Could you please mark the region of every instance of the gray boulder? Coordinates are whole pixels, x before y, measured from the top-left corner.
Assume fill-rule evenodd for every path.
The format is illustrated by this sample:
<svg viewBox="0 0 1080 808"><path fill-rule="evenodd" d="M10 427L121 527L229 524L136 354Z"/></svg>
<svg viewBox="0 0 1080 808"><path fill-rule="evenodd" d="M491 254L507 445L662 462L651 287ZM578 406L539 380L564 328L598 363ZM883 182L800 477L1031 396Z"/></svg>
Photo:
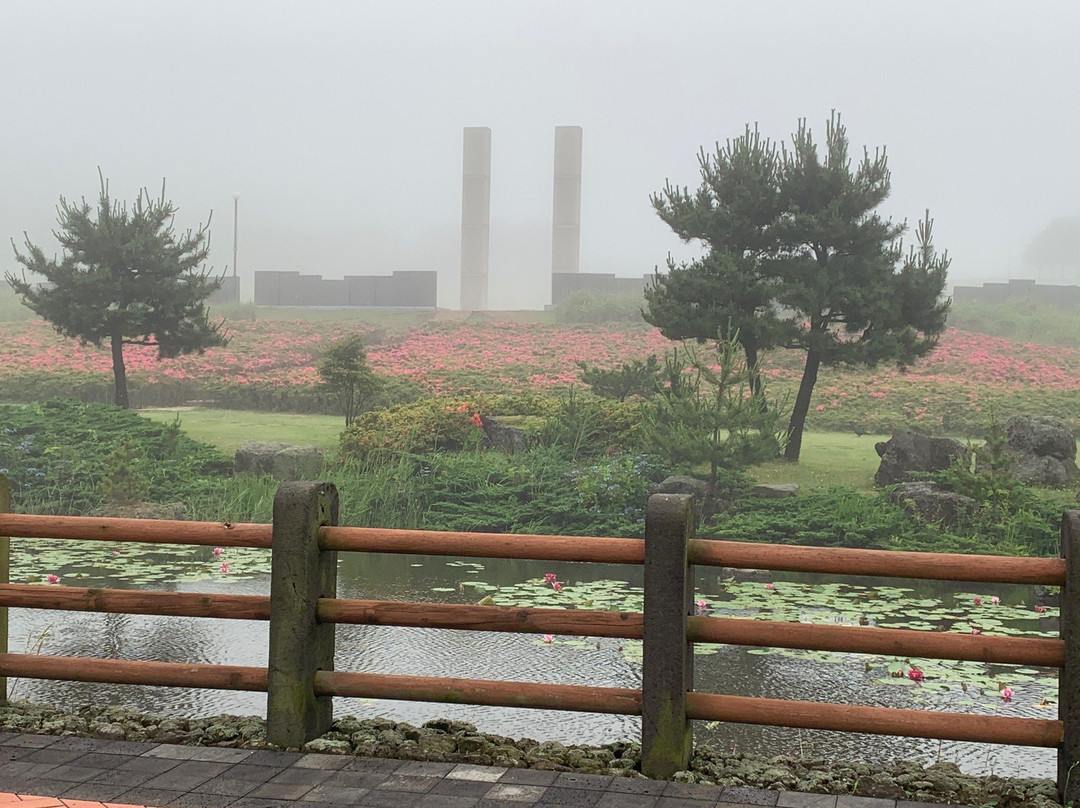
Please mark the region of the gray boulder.
<svg viewBox="0 0 1080 808"><path fill-rule="evenodd" d="M528 443L524 430L518 428L504 426L494 419L482 416L483 429L488 444L490 448L510 453L523 452L528 449Z"/></svg>
<svg viewBox="0 0 1080 808"><path fill-rule="evenodd" d="M911 480L911 472L934 472L946 469L955 463L967 464L970 460L970 454L967 448L958 441L949 438L931 437L910 431L902 430L893 433L889 441L876 443L875 449L882 460L875 475L875 484L881 486L890 485Z"/></svg>
<svg viewBox="0 0 1080 808"><path fill-rule="evenodd" d="M695 519L695 526L700 525L705 513L710 493L708 483L688 475L672 475L659 482L649 486L649 495L658 494L689 494L693 499Z"/></svg>
<svg viewBox="0 0 1080 808"><path fill-rule="evenodd" d="M317 478L322 472L324 461L323 455L317 448L288 445L283 443L250 441L242 444L235 454L235 473L269 474L282 481L291 481Z"/></svg>
<svg viewBox="0 0 1080 808"><path fill-rule="evenodd" d="M1047 416L1019 415L1010 418L1005 427L1007 442L1001 453L1004 464L1004 470L1025 484L1059 488L1066 487L1080 480L1080 473L1075 462L1077 450L1075 436L1067 424L1059 419ZM986 465L987 458L977 458L977 467Z"/></svg>
<svg viewBox="0 0 1080 808"><path fill-rule="evenodd" d="M799 490L799 485L792 483L780 483L778 484L761 484L753 486L748 493L755 497L774 499L796 497Z"/></svg>
<svg viewBox="0 0 1080 808"><path fill-rule="evenodd" d="M953 527L961 516L972 511L976 505L976 500L957 493L942 490L932 483L920 481L904 483L896 487L890 494L890 500L924 522L941 524Z"/></svg>

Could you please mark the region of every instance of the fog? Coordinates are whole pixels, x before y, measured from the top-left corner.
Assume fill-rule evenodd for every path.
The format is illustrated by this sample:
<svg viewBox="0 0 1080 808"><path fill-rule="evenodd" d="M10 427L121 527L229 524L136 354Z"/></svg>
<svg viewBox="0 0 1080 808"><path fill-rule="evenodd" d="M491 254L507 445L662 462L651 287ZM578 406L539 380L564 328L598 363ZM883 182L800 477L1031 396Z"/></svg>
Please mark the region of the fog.
<svg viewBox="0 0 1080 808"><path fill-rule="evenodd" d="M841 111L857 158L863 145L888 147L894 190L883 211L913 223L930 208L937 244L952 254L951 283L1022 277L1025 248L1052 221L1080 214L1080 6L1075 0L1023 2L644 2L463 0L459 2L36 2L8 0L0 12L0 92L4 113L0 145L0 236L56 249L51 235L59 196L95 198L100 166L116 198L129 199L167 177L167 195L180 207L179 226L197 225L213 211L212 263L218 271L233 271L233 193L238 193L241 297L251 299L253 269L291 269L333 277L408 269L438 269L440 306L457 307L459 293L462 131L467 125L492 128L490 307L537 308L549 301L554 126L583 127L581 270L640 277L672 255L679 259L700 254L699 246L682 244L653 213L648 196L671 182L697 186L697 150L741 133L748 122L775 139L789 138L799 118L807 118L820 142L831 109ZM10 247L0 252L0 269L16 270ZM1065 273L1046 282L1080 282Z"/></svg>

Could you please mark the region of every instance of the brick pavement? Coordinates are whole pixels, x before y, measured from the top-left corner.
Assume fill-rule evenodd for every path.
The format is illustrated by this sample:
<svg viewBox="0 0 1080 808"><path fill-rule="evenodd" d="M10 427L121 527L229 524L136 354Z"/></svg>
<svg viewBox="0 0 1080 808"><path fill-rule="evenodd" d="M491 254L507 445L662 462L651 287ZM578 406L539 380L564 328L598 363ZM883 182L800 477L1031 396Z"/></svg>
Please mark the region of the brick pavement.
<svg viewBox="0 0 1080 808"><path fill-rule="evenodd" d="M746 808L750 806L775 806L779 808L936 808L928 803L712 786L584 774L432 762L415 762L331 755L259 751L25 734L0 733L0 807L12 808L129 808L133 806L192 808L422 808L540 808L564 806L587 808Z"/></svg>

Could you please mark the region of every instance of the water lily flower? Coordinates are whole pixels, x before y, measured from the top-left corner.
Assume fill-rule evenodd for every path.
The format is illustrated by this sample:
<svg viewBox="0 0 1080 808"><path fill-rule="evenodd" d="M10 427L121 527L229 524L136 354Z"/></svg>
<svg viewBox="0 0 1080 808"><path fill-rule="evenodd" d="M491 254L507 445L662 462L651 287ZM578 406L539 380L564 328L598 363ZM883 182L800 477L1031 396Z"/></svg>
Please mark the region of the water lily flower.
<svg viewBox="0 0 1080 808"><path fill-rule="evenodd" d="M1044 613L1048 610L1045 606L1041 605L1035 605L1034 607L1034 611L1038 613Z"/></svg>
<svg viewBox="0 0 1080 808"><path fill-rule="evenodd" d="M544 576L545 583L552 584L556 582L556 573L545 573Z"/></svg>
<svg viewBox="0 0 1080 808"><path fill-rule="evenodd" d="M772 583L766 583L763 587L767 590L774 590L774 584Z"/></svg>
<svg viewBox="0 0 1080 808"><path fill-rule="evenodd" d="M230 566L229 562L225 561L227 562L222 562L220 569L221 573L228 573Z"/></svg>
<svg viewBox="0 0 1080 808"><path fill-rule="evenodd" d="M981 634L981 630L977 628L972 628L971 630L971 634L976 635L977 635Z"/></svg>
<svg viewBox="0 0 1080 808"><path fill-rule="evenodd" d="M556 581L552 583L552 584L553 589L558 592L563 590L562 584Z"/></svg>
<svg viewBox="0 0 1080 808"><path fill-rule="evenodd" d="M975 597L974 600L974 605L977 606L981 606L983 602L981 597Z"/></svg>
<svg viewBox="0 0 1080 808"><path fill-rule="evenodd" d="M708 605L706 600L702 599L696 600L696 605L698 609L705 609Z"/></svg>
<svg viewBox="0 0 1080 808"><path fill-rule="evenodd" d="M117 557L120 555L120 551L117 549L112 549L111 553L113 557Z"/></svg>
<svg viewBox="0 0 1080 808"><path fill-rule="evenodd" d="M916 682L922 682L924 679L924 674L921 670L917 669L910 669L907 674L909 679Z"/></svg>
<svg viewBox="0 0 1080 808"><path fill-rule="evenodd" d="M53 574L48 574L46 577L46 581L51 584L59 583L60 579L57 575Z"/></svg>
<svg viewBox="0 0 1080 808"><path fill-rule="evenodd" d="M1000 604L1000 598L997 596L993 596L991 599L991 604L996 606Z"/></svg>
<svg viewBox="0 0 1080 808"><path fill-rule="evenodd" d="M1007 702L1011 701L1014 695L1014 691L1010 687L1005 687L1000 691L1000 695L1003 701Z"/></svg>
<svg viewBox="0 0 1080 808"><path fill-rule="evenodd" d="M553 635L549 634L545 634L544 636L543 634L543 642L546 643L552 643L554 638Z"/></svg>
<svg viewBox="0 0 1080 808"><path fill-rule="evenodd" d="M213 547L213 555L215 559L219 559L224 552L223 548L219 547Z"/></svg>

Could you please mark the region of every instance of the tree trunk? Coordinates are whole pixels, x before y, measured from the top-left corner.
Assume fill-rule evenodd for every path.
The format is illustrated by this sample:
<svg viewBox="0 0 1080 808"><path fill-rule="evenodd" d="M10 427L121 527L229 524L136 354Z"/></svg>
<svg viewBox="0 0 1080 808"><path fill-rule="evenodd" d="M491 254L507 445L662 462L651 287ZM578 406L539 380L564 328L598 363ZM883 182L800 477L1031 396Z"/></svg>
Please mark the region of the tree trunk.
<svg viewBox="0 0 1080 808"><path fill-rule="evenodd" d="M752 394L756 396L760 396L763 385L758 366L758 346L756 340L741 340L746 358L750 389ZM761 396L759 403L760 412L764 413L768 411L768 407L767 400Z"/></svg>
<svg viewBox="0 0 1080 808"><path fill-rule="evenodd" d="M811 400L813 390L816 383L821 357L812 347L808 352L800 385L790 418L788 433L788 440L785 452L785 459L791 462L798 462L801 450L801 445L805 422Z"/></svg>
<svg viewBox="0 0 1080 808"><path fill-rule="evenodd" d="M113 334L111 338L111 348L114 377L114 402L117 406L125 409L129 409L129 404L126 377L126 370L123 355L123 340L121 335Z"/></svg>

